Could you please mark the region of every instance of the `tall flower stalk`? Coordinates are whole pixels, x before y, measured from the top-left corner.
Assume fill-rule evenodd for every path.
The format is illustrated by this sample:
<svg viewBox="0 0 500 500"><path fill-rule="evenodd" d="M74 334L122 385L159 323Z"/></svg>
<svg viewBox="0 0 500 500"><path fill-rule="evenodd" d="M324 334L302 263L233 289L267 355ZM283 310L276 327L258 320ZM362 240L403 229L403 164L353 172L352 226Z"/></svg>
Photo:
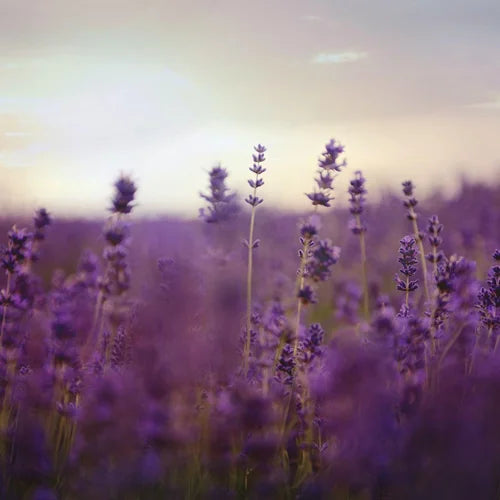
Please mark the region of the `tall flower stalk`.
<svg viewBox="0 0 500 500"><path fill-rule="evenodd" d="M315 180L317 188L312 193L306 193L316 212L319 206L330 207L330 201L334 200L333 193L333 182L336 176L335 173L340 172L347 164L345 159L340 160L340 156L344 153L344 146L332 138L325 146L325 150L318 161L318 176ZM302 306L315 302L314 291L311 286L307 285L305 281L308 274L308 264L309 258L314 254L311 250L315 243L313 239L317 235L318 229L312 219L302 226L300 240L303 246L299 251L300 263L297 281L297 305L296 322L293 354L295 359L297 354L300 330L302 310ZM334 253L338 254L340 250L335 247ZM336 259L331 257L335 263Z"/></svg>
<svg viewBox="0 0 500 500"><path fill-rule="evenodd" d="M124 218L131 213L137 188L134 182L128 177L122 175L114 184L115 192L110 210L112 214L108 220L104 230L104 234L107 244L102 255L106 261L106 268L104 274L99 280L99 292L94 316L93 333L97 326L97 335L93 334L88 338L98 343L102 340L104 323L105 304L114 297L119 297L130 288L130 272L127 261L128 250L127 245L129 234L129 228ZM110 347L114 338L110 338L108 342L105 357L109 359Z"/></svg>
<svg viewBox="0 0 500 500"><path fill-rule="evenodd" d="M8 233L8 246L3 251L1 266L5 271L7 276L6 288L0 292L0 301L3 306L0 333L0 346L3 339L7 318L8 308L19 305L20 297L12 292L13 280L17 274L21 272L23 266L31 254L31 250L33 235L25 229L19 229L14 225Z"/></svg>
<svg viewBox="0 0 500 500"><path fill-rule="evenodd" d="M248 372L251 337L252 294L253 253L254 249L258 246L260 240L254 240L254 231L256 210L257 206L263 202L263 199L257 196L257 189L265 183L260 176L267 170L261 164L266 160L265 155L266 149L263 145L259 144L254 147L255 152L252 156L253 160L253 166L248 169L255 174L254 179L249 179L248 182L253 191L245 200L251 207L249 234L248 240L245 242L248 249L247 287L246 334L243 356L244 374L246 376Z"/></svg>
<svg viewBox="0 0 500 500"><path fill-rule="evenodd" d="M367 191L364 186L366 181L362 174L359 170L355 172L355 177L350 181L350 185L348 191L350 195L350 202L351 206L350 211L354 218L351 224L351 230L355 235L359 235L360 241L361 263L363 294L363 311L365 319L369 319L369 297L367 273L366 245L365 240L366 227L361 220L361 215L364 210L365 195Z"/></svg>
<svg viewBox="0 0 500 500"><path fill-rule="evenodd" d="M402 183L403 189L403 194L408 198L404 201L404 205L408 210L407 218L412 222L414 237L419 249L422 270L422 274L424 285L424 292L426 300L429 301L430 299L425 253L423 245L423 238L419 230L417 220L418 216L414 209L418 203L418 202L414 196L414 186L412 181L405 181Z"/></svg>

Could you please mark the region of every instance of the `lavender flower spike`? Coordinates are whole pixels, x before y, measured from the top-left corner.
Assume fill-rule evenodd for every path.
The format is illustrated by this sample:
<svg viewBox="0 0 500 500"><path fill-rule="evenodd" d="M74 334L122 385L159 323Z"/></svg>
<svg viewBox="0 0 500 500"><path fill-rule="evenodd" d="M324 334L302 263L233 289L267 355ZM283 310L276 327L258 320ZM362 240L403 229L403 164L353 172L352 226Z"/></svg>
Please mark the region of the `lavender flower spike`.
<svg viewBox="0 0 500 500"><path fill-rule="evenodd" d="M340 156L344 151L344 146L332 139L325 145L325 150L322 154L322 158L318 159L318 176L315 180L319 190L311 193L305 193L315 207L319 206L330 207L330 202L334 199L331 195L333 188L333 183L335 176L331 172L340 172L342 168L347 165L346 160L340 160Z"/></svg>
<svg viewBox="0 0 500 500"><path fill-rule="evenodd" d="M365 179L359 170L355 172L355 177L350 181L350 185L348 190L350 197L350 202L351 206L350 211L354 218L351 222L350 227L352 232L360 237L361 264L362 270L363 296L363 307L365 319L368 319L369 313L369 305L368 284L366 264L367 263L365 237L366 228L362 222L361 215L364 211L365 193L366 195L365 183Z"/></svg>
<svg viewBox="0 0 500 500"><path fill-rule="evenodd" d="M122 175L115 183L114 185L116 189L115 194L112 200L112 206L110 210L115 214L128 214L132 211L133 207L132 203L137 189L134 182L128 177Z"/></svg>
<svg viewBox="0 0 500 500"><path fill-rule="evenodd" d="M438 249L442 242L442 239L440 235L444 226L440 223L437 215L434 215L429 218L427 230L428 234L428 239L432 249L432 252L426 255L426 259L433 264L434 275L438 274L437 273L437 267L444 257L443 252Z"/></svg>
<svg viewBox="0 0 500 500"><path fill-rule="evenodd" d="M408 235L400 240L400 245L399 252L401 255L398 260L402 266L400 272L404 277L404 279L399 278L396 274L395 280L397 284L397 289L405 292L405 304L408 308L409 292L414 291L418 288L418 281L410 279L416 274L417 254L417 250L415 246L416 241L412 236Z"/></svg>
<svg viewBox="0 0 500 500"><path fill-rule="evenodd" d="M226 184L226 179L228 176L227 170L223 168L218 164L213 167L209 173L209 194L199 193L202 198L209 202L209 207L200 209L200 216L206 223L217 223L229 220L238 210L235 200L235 193L230 193L229 189Z"/></svg>

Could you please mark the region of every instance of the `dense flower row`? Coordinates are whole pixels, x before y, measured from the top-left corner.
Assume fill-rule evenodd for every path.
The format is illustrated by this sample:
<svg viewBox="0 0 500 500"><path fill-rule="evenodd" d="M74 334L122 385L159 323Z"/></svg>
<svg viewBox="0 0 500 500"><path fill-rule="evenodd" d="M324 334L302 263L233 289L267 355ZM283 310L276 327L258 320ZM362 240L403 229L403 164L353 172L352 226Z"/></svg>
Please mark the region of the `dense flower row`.
<svg viewBox="0 0 500 500"><path fill-rule="evenodd" d="M500 476L500 347L500 252L495 249L499 239L498 188L486 189L479 198L470 186L449 203L417 202L412 181L403 182L401 199L370 205L364 175L356 170L349 184L350 211L329 210L336 175L347 175L344 147L332 138L320 159L315 191L306 194L312 209L300 222L265 209L261 195L268 151L261 143L253 149L247 215L228 186L228 171L217 164L209 173L209 193L201 195L208 206L200 211L202 222L171 225L167 231L145 222L130 226L137 185L125 175L116 181L108 220L104 223L102 258L82 248L79 263L71 256L71 227L55 222L45 208L37 211L31 228L11 227L0 258L5 277L0 295L0 497L44 500L60 498L375 498L496 498ZM418 222L427 204L439 209L439 215L430 213L426 225ZM81 238L94 249L100 243L89 234ZM464 213L478 236L468 235ZM245 258L237 249L244 235Z"/></svg>

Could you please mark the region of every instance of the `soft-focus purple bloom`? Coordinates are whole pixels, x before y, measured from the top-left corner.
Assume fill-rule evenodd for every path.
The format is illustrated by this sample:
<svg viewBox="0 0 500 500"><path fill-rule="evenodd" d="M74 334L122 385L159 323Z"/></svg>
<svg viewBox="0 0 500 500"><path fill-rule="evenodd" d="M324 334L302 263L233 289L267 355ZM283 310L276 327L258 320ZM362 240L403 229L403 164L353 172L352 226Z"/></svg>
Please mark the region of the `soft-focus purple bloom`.
<svg viewBox="0 0 500 500"><path fill-rule="evenodd" d="M478 303L477 305L481 318L483 324L489 332L489 335L496 337L500 328L500 265L497 264L492 266L488 272L487 286L480 289L478 296ZM500 254L499 250L496 250L493 256L497 263L500 259Z"/></svg>
<svg viewBox="0 0 500 500"><path fill-rule="evenodd" d="M333 246L331 240L321 240L316 242L312 248L311 254L306 265L306 275L314 281L317 282L327 280L331 274L331 267L336 264L340 256L340 248L336 246Z"/></svg>
<svg viewBox="0 0 500 500"><path fill-rule="evenodd" d="M416 215L413 209L419 203L413 195L414 186L412 181L406 181L402 183L403 189L403 194L408 198L402 203L408 210L408 218L411 220L416 220Z"/></svg>
<svg viewBox="0 0 500 500"><path fill-rule="evenodd" d="M352 215L358 215L362 213L364 208L363 205L365 198L364 196L367 192L364 186L365 186L366 179L363 177L362 172L358 170L355 173L355 177L350 181L350 185L348 191L350 195L350 202L351 206L350 211Z"/></svg>
<svg viewBox="0 0 500 500"><path fill-rule="evenodd" d="M128 177L122 175L114 184L116 190L113 198L111 211L116 214L127 214L131 212L133 208L132 202L133 202L137 188L134 182Z"/></svg>
<svg viewBox="0 0 500 500"><path fill-rule="evenodd" d="M312 201L313 206L320 205L318 206L330 207L330 202L334 198L330 196L329 195L322 192L314 192L312 193L306 194L308 198Z"/></svg>
<svg viewBox="0 0 500 500"><path fill-rule="evenodd" d="M40 241L45 238L45 234L44 229L52 223L52 218L49 213L45 208L41 208L36 211L34 219L34 224L35 228L34 239Z"/></svg>
<svg viewBox="0 0 500 500"><path fill-rule="evenodd" d="M209 202L209 207L200 209L200 216L206 223L216 223L226 221L234 216L238 211L238 207L235 201L235 194L229 192L229 189L226 185L226 179L228 175L227 171L219 165L215 165L209 173L209 186L210 194L199 193L202 198Z"/></svg>
<svg viewBox="0 0 500 500"><path fill-rule="evenodd" d="M401 291L410 292L416 290L418 287L418 280L410 279L415 275L416 271L417 258L416 257L418 252L415 246L415 239L411 236L408 235L400 240L401 245L399 249L401 256L398 260L402 266L399 272L406 278L402 279L396 275L395 280L397 284L397 289Z"/></svg>
<svg viewBox="0 0 500 500"><path fill-rule="evenodd" d="M315 180L319 190L311 193L306 193L306 195L312 202L312 206L319 206L330 207L330 201L334 199L332 195L334 177L331 172L340 172L343 167L347 164L345 159L341 161L339 157L344 151L344 147L333 139L325 145L325 150L322 154L322 158L318 159L318 176Z"/></svg>
<svg viewBox="0 0 500 500"><path fill-rule="evenodd" d="M305 305L311 304L317 302L317 298L315 293L312 287L308 285L304 285L298 292L297 296L301 302Z"/></svg>

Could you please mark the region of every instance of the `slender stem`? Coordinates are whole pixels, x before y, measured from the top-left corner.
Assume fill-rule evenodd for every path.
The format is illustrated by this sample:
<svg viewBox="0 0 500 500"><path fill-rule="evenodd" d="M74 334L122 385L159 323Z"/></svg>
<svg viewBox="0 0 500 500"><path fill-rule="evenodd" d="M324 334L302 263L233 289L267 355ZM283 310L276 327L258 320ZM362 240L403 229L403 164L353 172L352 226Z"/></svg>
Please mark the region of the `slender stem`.
<svg viewBox="0 0 500 500"><path fill-rule="evenodd" d="M419 248L424 286L424 290L426 301L429 301L430 299L428 284L427 270L425 256L425 251L423 246L423 242L418 228L417 219L417 214L414 212L413 207L410 207L409 212L412 221L413 227L414 236Z"/></svg>
<svg viewBox="0 0 500 500"><path fill-rule="evenodd" d="M4 304L3 309L2 320L0 332L0 347L3 337L3 335L5 327L6 320L7 304ZM7 298L10 292L11 282L11 273L7 271L6 295L6 299Z"/></svg>
<svg viewBox="0 0 500 500"><path fill-rule="evenodd" d="M405 304L407 308L409 304L409 281L410 281L408 276L406 276L406 281L405 298Z"/></svg>
<svg viewBox="0 0 500 500"><path fill-rule="evenodd" d="M33 262L32 259L32 255L35 254L36 254L39 245L37 240L35 240L32 245L31 252L31 254L27 260L25 266L25 270L28 274L31 270L31 267Z"/></svg>
<svg viewBox="0 0 500 500"><path fill-rule="evenodd" d="M443 362L445 358L448 353L460 336L464 328L464 326L460 327L452 338L445 347L441 356L438 363L438 371L439 371Z"/></svg>
<svg viewBox="0 0 500 500"><path fill-rule="evenodd" d="M475 340L471 353L470 357L470 361L469 365L467 369L467 375L471 375L473 370L475 358L476 350L479 343L479 332L476 331Z"/></svg>
<svg viewBox="0 0 500 500"><path fill-rule="evenodd" d="M310 238L304 238L304 241L302 250L302 254L300 263L299 274L297 282L297 294L303 288L305 280L304 273L307 260L307 255L309 246ZM296 323L295 328L295 332L293 354L294 361L296 358L298 347L299 336L301 320L302 302L301 298L298 298L297 303Z"/></svg>
<svg viewBox="0 0 500 500"><path fill-rule="evenodd" d="M432 247L433 251L433 270L434 278L437 274L437 247L435 246Z"/></svg>
<svg viewBox="0 0 500 500"><path fill-rule="evenodd" d="M255 217L256 206L252 204L248 243L248 257L247 280L247 303L246 326L246 337L244 351L244 375L247 376L249 365L250 348L251 338L251 324L252 302L252 283L253 261L253 249L254 244L253 237L254 233ZM257 183L255 183L253 193L254 199L256 196ZM258 177L256 173L256 181Z"/></svg>
<svg viewBox="0 0 500 500"><path fill-rule="evenodd" d="M359 214L356 214L356 222L357 226L361 231L359 235L360 237L361 264L362 270L363 299L363 312L366 320L370 319L369 318L369 293L368 289L367 268L366 248L365 235L362 229L361 222Z"/></svg>

